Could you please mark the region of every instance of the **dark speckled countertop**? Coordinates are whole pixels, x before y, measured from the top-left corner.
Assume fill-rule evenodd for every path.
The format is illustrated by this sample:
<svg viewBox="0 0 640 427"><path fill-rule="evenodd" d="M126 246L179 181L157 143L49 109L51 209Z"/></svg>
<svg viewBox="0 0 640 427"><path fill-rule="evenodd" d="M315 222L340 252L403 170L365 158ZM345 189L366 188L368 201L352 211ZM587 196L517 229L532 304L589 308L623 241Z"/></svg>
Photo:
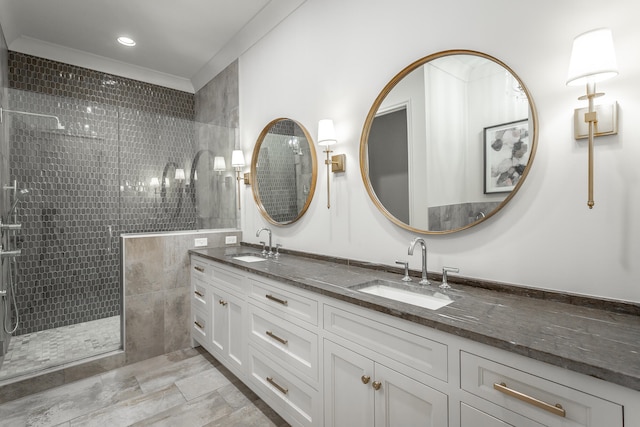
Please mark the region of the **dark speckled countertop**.
<svg viewBox="0 0 640 427"><path fill-rule="evenodd" d="M356 291L350 288L379 278L400 283L401 275L329 259L284 254L278 259L249 263L233 259L233 254L252 252L259 254L254 248L237 247L198 249L190 252L211 260L236 267L242 270L397 317L502 349L640 391L640 316L632 313L596 308L591 305L570 304L549 299L530 297L517 292L513 293L454 283L447 293L455 302L436 310L424 309Z"/></svg>

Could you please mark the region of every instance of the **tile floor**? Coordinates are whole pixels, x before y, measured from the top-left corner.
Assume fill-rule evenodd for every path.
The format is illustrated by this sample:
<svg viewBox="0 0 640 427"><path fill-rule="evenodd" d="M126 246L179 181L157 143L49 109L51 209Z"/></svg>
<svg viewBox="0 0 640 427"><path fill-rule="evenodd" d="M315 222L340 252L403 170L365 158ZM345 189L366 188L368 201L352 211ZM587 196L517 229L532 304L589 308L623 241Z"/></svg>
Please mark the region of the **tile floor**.
<svg viewBox="0 0 640 427"><path fill-rule="evenodd" d="M0 367L0 381L40 371L51 367L64 365L72 362L117 350L121 348L120 333L120 315L107 318L11 337L8 350L3 363Z"/></svg>
<svg viewBox="0 0 640 427"><path fill-rule="evenodd" d="M113 370L106 373L35 394L0 405L0 426L55 426L59 427L86 426L147 426L214 427L289 426L279 416L234 376L205 351L198 348L181 350Z"/></svg>

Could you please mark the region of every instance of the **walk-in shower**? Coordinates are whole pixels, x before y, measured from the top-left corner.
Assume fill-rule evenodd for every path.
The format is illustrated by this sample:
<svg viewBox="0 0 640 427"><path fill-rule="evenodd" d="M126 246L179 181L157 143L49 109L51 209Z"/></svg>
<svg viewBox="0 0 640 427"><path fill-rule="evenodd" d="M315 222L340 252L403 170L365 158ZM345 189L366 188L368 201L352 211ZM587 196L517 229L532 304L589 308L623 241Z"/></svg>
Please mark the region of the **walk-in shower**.
<svg viewBox="0 0 640 427"><path fill-rule="evenodd" d="M2 261L3 265L0 312L3 325L0 331L0 342L4 342L0 354L0 382L121 349L123 291L121 281L119 235L123 233L157 232L196 229L210 226L209 218L200 218L195 199L196 183L191 169L198 167L198 190L204 184L203 194L207 193L208 174L201 166L194 166L194 156L200 149L196 134L213 132L189 120L147 111L22 91L11 90L9 100L11 110L5 109L0 113L9 136L11 184L6 184L4 199L9 207L2 217ZM229 133L225 146L234 141L233 133ZM236 200L231 199L226 203L233 208Z"/></svg>

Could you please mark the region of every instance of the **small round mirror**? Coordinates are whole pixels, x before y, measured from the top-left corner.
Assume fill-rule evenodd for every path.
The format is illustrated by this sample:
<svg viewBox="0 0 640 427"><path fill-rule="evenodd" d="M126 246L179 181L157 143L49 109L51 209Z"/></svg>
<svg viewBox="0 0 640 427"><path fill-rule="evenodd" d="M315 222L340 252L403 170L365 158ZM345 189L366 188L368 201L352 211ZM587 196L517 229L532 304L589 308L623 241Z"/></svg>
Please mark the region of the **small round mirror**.
<svg viewBox="0 0 640 427"><path fill-rule="evenodd" d="M302 217L310 205L315 190L317 173L317 166L316 155L312 140L307 130L300 124L292 119L280 118L269 123L262 131L255 145L252 158L251 171L253 182L252 187L254 198L262 215L271 223L277 225L284 225L293 223Z"/></svg>
<svg viewBox="0 0 640 427"><path fill-rule="evenodd" d="M371 199L381 212L397 225L412 231L427 234L443 234L463 230L487 220L508 203L521 187L532 164L537 146L537 115L533 101L525 85L509 67L489 55L468 50L453 50L434 54L418 60L404 69L387 84L375 101L366 119L360 143L360 161L362 177Z"/></svg>

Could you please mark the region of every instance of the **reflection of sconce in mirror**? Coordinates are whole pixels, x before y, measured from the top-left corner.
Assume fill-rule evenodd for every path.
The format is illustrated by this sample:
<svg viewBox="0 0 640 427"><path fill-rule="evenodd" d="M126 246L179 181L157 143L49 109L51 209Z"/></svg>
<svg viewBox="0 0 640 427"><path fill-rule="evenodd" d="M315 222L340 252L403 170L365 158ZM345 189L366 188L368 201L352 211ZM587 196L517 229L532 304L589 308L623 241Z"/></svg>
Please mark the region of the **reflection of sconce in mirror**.
<svg viewBox="0 0 640 427"><path fill-rule="evenodd" d="M175 180L180 182L185 180L186 178L184 169L180 168L177 168L175 171L175 176L174 178Z"/></svg>
<svg viewBox="0 0 640 427"><path fill-rule="evenodd" d="M330 156L331 151L328 147L337 143L333 120L327 119L323 119L319 121L318 128L318 145L325 147L326 158L325 163L327 167L327 208L330 208L330 179L329 174L331 165L331 172L345 172L345 165L346 155L342 154L338 155Z"/></svg>
<svg viewBox="0 0 640 427"><path fill-rule="evenodd" d="M237 192L237 205L239 210L241 209L240 194L240 178L241 170L245 165L245 161L243 153L241 150L233 150L232 154L231 163L232 167L236 169L236 178L237 184L236 182Z"/></svg>
<svg viewBox="0 0 640 427"><path fill-rule="evenodd" d="M226 165L224 157L220 156L215 156L214 159L214 171L218 173L219 176L223 171L227 170L226 169Z"/></svg>
<svg viewBox="0 0 640 427"><path fill-rule="evenodd" d="M291 137L293 138L289 139L288 144L294 155L297 155L302 156L303 154L299 141L297 137Z"/></svg>
<svg viewBox="0 0 640 427"><path fill-rule="evenodd" d="M617 133L617 103L604 108L594 108L594 98L604 95L604 93L596 93L595 89L596 83L618 75L617 64L611 31L607 29L598 29L581 34L574 39L567 81L568 86L586 85L586 95L580 97L579 100L588 100L588 109L580 109L575 111L575 139L588 137L588 205L590 209L594 207L593 192L593 142L594 136L607 135ZM580 132L580 114L583 118L588 128L585 137L584 132Z"/></svg>

